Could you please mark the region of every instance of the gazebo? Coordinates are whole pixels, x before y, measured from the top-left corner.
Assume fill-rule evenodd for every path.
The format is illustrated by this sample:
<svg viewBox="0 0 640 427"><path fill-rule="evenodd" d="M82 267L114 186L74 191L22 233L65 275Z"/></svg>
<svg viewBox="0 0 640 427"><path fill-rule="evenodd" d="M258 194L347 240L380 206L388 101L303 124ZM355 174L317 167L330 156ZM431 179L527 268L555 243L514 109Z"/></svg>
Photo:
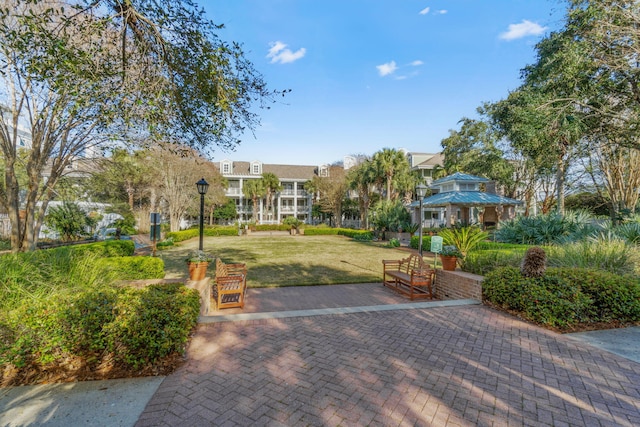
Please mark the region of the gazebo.
<svg viewBox="0 0 640 427"><path fill-rule="evenodd" d="M422 214L419 210L420 202L416 201L410 205L414 210L418 221L425 226L425 219L428 221L428 226L451 226L457 223L470 224L495 225L500 221L510 219L515 216L515 207L524 202L518 200L480 190L480 185L490 183L489 179L457 172L449 176L434 181L431 185L433 195L426 197L422 200ZM425 213L430 213L430 218L424 218Z"/></svg>

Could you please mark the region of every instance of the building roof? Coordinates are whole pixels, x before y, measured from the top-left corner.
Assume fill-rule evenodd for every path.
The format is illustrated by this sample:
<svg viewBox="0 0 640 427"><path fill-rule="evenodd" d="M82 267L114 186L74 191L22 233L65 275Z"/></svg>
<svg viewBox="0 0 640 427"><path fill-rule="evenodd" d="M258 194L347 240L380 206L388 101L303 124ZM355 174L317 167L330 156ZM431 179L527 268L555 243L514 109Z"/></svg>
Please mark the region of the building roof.
<svg viewBox="0 0 640 427"><path fill-rule="evenodd" d="M431 184L432 188L434 186L440 185L444 183L456 181L471 182L479 183L484 182L489 182L490 180L486 178L481 177L463 173L457 172L453 174L442 178L432 182Z"/></svg>
<svg viewBox="0 0 640 427"><path fill-rule="evenodd" d="M291 165L283 165L262 163L262 173L273 173L280 179L301 179L308 180L317 175L317 166ZM235 176L249 176L259 178L263 175L251 174L251 165L256 162L238 161L232 161L232 173L223 175L228 177ZM219 162L216 165L220 171L220 164Z"/></svg>
<svg viewBox="0 0 640 427"><path fill-rule="evenodd" d="M477 191L451 191L436 194L423 199L423 207L440 207L449 205L472 206L485 206L508 205L518 205L524 203L518 200L494 194ZM419 200L411 203L411 207L419 207Z"/></svg>

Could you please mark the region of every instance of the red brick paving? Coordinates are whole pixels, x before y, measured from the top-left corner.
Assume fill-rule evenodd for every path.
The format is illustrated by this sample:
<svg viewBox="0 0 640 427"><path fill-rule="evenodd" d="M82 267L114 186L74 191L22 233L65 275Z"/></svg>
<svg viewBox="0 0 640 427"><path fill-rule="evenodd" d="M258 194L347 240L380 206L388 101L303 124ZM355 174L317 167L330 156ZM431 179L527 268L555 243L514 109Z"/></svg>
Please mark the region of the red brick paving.
<svg viewBox="0 0 640 427"><path fill-rule="evenodd" d="M188 349L186 365L165 379L139 419L138 426L453 426L640 426L640 364L534 326L481 305L206 324L201 324ZM341 287L321 287L315 292L341 292ZM319 303L322 295L314 295Z"/></svg>

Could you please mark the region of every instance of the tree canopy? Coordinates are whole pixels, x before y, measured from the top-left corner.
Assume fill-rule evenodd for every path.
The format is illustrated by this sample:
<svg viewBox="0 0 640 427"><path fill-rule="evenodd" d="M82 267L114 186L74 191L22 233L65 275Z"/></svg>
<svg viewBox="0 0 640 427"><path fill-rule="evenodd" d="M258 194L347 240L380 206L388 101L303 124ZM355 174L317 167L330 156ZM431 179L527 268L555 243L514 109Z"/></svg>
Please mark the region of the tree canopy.
<svg viewBox="0 0 640 427"><path fill-rule="evenodd" d="M216 34L222 27L209 20L202 9L192 0L173 0L166 2L151 0L53 0L36 2L28 0L4 0L0 8L0 151L3 159L4 176L0 184L0 205L9 213L12 227L12 249L25 250L34 248L48 202L53 196L55 186L71 162L89 149L139 142L146 145L166 143L195 148L203 152L231 148L238 144L240 135L258 125L258 116L252 106L264 107L282 92L268 90L262 77L246 58L240 44L221 40ZM32 140L25 164L17 161L21 129L26 129ZM28 178L25 184L17 178L22 174ZM26 216L20 217L20 210L26 211Z"/></svg>

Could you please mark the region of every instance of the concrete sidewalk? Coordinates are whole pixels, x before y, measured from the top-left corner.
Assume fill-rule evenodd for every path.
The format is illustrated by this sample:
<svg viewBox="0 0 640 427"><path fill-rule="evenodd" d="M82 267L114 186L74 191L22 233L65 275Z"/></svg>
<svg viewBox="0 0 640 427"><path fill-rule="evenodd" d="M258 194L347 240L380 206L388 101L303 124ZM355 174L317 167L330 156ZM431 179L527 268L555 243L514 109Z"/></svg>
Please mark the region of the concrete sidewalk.
<svg viewBox="0 0 640 427"><path fill-rule="evenodd" d="M119 380L0 389L0 426L44 425L49 426L94 425L99 426L274 425L640 425L640 328L565 335L555 334L468 300L458 306L441 306L443 302L412 303L378 284L251 290L244 312L226 310L204 318L188 349L186 364L169 377ZM609 338L625 334L622 344L637 344L619 352L620 343L609 349Z"/></svg>

